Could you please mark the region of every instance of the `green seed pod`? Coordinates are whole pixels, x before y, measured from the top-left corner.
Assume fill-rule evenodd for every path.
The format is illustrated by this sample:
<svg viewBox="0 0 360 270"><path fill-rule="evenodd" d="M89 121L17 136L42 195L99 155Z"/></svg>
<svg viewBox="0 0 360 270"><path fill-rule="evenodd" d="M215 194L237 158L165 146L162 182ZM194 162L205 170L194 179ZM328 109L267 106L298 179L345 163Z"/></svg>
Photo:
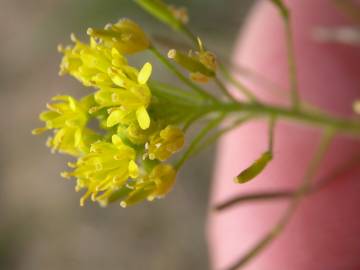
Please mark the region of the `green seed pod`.
<svg viewBox="0 0 360 270"><path fill-rule="evenodd" d="M257 160L250 166L246 169L244 170L234 179L236 183L245 183L253 179L261 173L267 165L272 159L272 154L270 151L266 151L268 152L263 153L261 157Z"/></svg>

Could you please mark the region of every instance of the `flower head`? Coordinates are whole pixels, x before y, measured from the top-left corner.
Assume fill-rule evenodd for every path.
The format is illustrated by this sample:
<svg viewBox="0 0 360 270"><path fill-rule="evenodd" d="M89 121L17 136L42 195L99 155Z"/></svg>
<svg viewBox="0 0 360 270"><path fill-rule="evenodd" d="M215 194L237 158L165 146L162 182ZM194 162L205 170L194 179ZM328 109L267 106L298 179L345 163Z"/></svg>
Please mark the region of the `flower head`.
<svg viewBox="0 0 360 270"><path fill-rule="evenodd" d="M98 137L96 133L86 127L88 120L88 114L87 112L92 103L92 96L85 97L80 101L75 100L72 96L56 96L51 99L57 103L53 103L47 104L48 111L45 111L40 114L40 119L45 123L45 127L33 130L33 134L38 134L48 130L54 130L54 136L49 138L47 145L54 150L76 156L89 151L90 144L95 141Z"/></svg>
<svg viewBox="0 0 360 270"><path fill-rule="evenodd" d="M107 47L116 48L120 53L125 54L131 54L139 52L145 50L150 47L150 42L143 30L134 22L128 19L120 19L116 24L110 24L106 25L104 29L89 28L87 32L91 37L98 39Z"/></svg>
<svg viewBox="0 0 360 270"><path fill-rule="evenodd" d="M59 45L58 50L65 55L64 56L60 65L60 75L69 74L77 79L86 86L93 86L97 87L104 86L109 86L113 84L107 73L113 62L119 66L126 65L126 59L119 53L115 50L97 44L95 40L91 39L89 44L83 43L76 38L75 35L71 35L71 39L75 44L73 47L69 46L65 48Z"/></svg>
<svg viewBox="0 0 360 270"><path fill-rule="evenodd" d="M167 160L170 156L177 152L183 147L184 143L184 134L182 130L175 126L170 125L165 128L161 130L157 133L151 136L148 144L147 145L147 153L150 160L157 159L163 161Z"/></svg>
<svg viewBox="0 0 360 270"><path fill-rule="evenodd" d="M107 142L99 141L91 145L90 152L78 160L76 164L68 164L71 166L75 167L73 172L66 172L62 174L64 177L68 177L72 176L77 178L77 183L76 190L87 189L87 191L81 199L81 205L84 205L85 201L90 195L95 202L98 198L103 199L121 186L125 185L129 177L136 178L139 173L138 167L135 161L136 157L136 151L123 143L119 136L113 134L111 142Z"/></svg>
<svg viewBox="0 0 360 270"><path fill-rule="evenodd" d="M183 93L177 94L173 90L165 92L161 89L152 93L153 88L161 88L152 84L148 85L152 72L152 65L147 62L139 69L130 65L124 55L141 51L149 47L149 41L139 26L127 18L113 25L108 25L102 30L90 28L88 32L90 39L88 43L81 42L72 35L73 46L59 48L64 55L60 67L60 73L72 75L85 86L92 88L93 93L79 101L69 96L59 96L52 98L55 102L47 106L49 110L40 115L40 119L45 122L45 127L35 130L34 134L53 129L55 133L48 143L52 148L78 157L76 163L68 163L73 170L61 173L64 178L76 178L76 191L86 190L80 201L81 206L89 198L104 205L114 201L121 201L121 206L128 206L144 200L151 200L162 197L171 190L176 178L176 170L169 164L162 163L182 148L184 144L184 132L176 125L187 122L195 111L190 109L192 103L198 104L196 99ZM99 122L99 135L89 128L89 122L93 123ZM168 108L158 108L166 105ZM172 101L174 106L168 105Z"/></svg>
<svg viewBox="0 0 360 270"><path fill-rule="evenodd" d="M122 70L114 68L111 72L111 79L113 80L117 87L105 87L99 90L95 95L95 99L101 107L108 107L112 108L107 121L107 126L111 127L129 119L130 123L133 119L137 120L142 129L147 129L150 125L150 118L147 111L147 107L149 106L151 99L151 93L147 83L152 71L152 67L150 63L146 63L139 72L133 68L126 73Z"/></svg>
<svg viewBox="0 0 360 270"><path fill-rule="evenodd" d="M160 198L167 194L172 188L175 182L176 178L176 171L171 165L167 164L159 164L153 168L150 174L143 176L139 181L135 182L130 186L132 190L122 200L120 204L123 208L134 204L145 199L151 201L156 198Z"/></svg>
<svg viewBox="0 0 360 270"><path fill-rule="evenodd" d="M85 44L80 42L73 36L72 38L75 43L74 47L61 48L60 50L64 55L61 65L61 74L68 73L76 78L86 86L95 86L98 90L95 94L95 98L97 105L90 109L92 112L104 108L108 108L110 113L106 126L111 127L119 123L125 119L136 119L143 130L150 126L150 118L146 110L150 103L151 99L151 93L147 84L152 72L152 64L146 63L139 72L135 67L128 65L127 60L120 52L118 46L111 47L106 35L103 40L100 35L98 43L94 38L90 38L90 44ZM126 20L116 24L119 29L125 25L133 24Z"/></svg>

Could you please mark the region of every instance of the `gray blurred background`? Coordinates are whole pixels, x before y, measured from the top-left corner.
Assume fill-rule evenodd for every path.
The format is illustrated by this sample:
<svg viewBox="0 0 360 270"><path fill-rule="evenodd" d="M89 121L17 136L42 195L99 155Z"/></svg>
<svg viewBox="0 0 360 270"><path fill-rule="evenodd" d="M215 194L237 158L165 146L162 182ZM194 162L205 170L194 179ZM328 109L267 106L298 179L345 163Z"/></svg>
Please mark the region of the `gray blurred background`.
<svg viewBox="0 0 360 270"><path fill-rule="evenodd" d="M125 209L115 205L103 209L92 203L83 208L79 206L80 194L74 193L74 182L61 179L59 173L65 169L68 158L62 155L52 155L45 145L46 136L33 137L29 131L42 125L37 117L52 96L60 93L76 95L84 91L78 82L68 77L58 77L58 67L61 56L55 51L58 44L70 44L69 35L72 31L81 38L89 26L100 27L121 17L130 17L142 25L148 32L181 39L141 10L129 0L0 0L0 30L1 35L0 66L0 228L0 270L36 270L49 269L53 270L110 269L131 270L145 269L150 270L173 269L208 269L207 247L204 230L214 154L214 148L208 150L196 158L182 170L174 190L166 199ZM170 0L167 2L188 7L191 20L190 24L193 30L198 33L210 48L215 48L226 58L230 56L233 43L250 5L251 0ZM166 80L167 73L157 68L154 73L156 77ZM144 59L134 59L135 63L142 63Z"/></svg>

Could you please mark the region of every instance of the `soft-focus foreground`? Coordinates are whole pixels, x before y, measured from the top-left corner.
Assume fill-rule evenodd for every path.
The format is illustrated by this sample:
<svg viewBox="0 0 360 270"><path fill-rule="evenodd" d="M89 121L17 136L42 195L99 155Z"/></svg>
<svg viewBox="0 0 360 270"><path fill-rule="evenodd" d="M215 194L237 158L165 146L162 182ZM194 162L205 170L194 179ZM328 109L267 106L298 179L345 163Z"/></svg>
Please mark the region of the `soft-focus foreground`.
<svg viewBox="0 0 360 270"><path fill-rule="evenodd" d="M277 238L261 253L242 268L247 270L272 269L310 270L329 269L360 269L360 240L358 236L360 232L359 204L360 200L360 165L348 167L346 171L340 174L333 169L342 166L360 150L359 142L342 138L333 142L316 178L316 183L335 177L334 181L324 186L304 200L281 235ZM288 2L293 13L295 42L298 68L300 96L316 105L342 115L352 115L352 101L359 97L359 72L360 55L359 47L337 42L326 42L314 38L314 29L331 29L355 24L352 20L341 12L333 4L337 1L319 0L293 0ZM266 125L260 122L249 124L225 137L219 147L217 169L213 189L212 206L217 205L235 196L283 190L294 190L299 184L310 161L320 137L315 130L279 122L275 133L274 152L275 158L264 173L251 183L237 188L228 179L238 172L238 168L252 162L264 148L267 142ZM213 269L228 269L258 241L273 228L289 204L289 199L240 203L222 212L210 212L209 230ZM281 88L287 88L287 58L284 45L283 26L278 15L269 3L262 2L254 10L239 40L234 56L239 64L247 66L272 79L275 84ZM262 85L252 85L265 100L280 103L280 99L274 97L274 92L264 91Z"/></svg>

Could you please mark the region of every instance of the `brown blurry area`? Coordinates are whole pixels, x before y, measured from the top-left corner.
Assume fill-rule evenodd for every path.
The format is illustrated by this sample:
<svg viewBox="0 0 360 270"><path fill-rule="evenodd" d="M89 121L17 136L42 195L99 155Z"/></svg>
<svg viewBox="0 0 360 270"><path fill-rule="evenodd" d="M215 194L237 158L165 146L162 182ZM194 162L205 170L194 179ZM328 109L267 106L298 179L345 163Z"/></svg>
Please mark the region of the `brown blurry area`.
<svg viewBox="0 0 360 270"><path fill-rule="evenodd" d="M0 62L0 207L0 270L27 270L49 269L53 270L110 269L157 269L208 269L204 229L207 206L208 190L211 178L214 149L210 149L195 159L182 170L174 190L166 199L125 209L115 205L103 209L96 205L90 204L83 208L79 206L79 194L74 192L74 181L64 181L58 174L66 167L67 156L52 155L45 145L45 136L33 137L30 132L33 128L41 126L37 116L52 96L60 93L78 95L86 91L72 78L57 76L60 56L56 51L57 43L68 44L71 31L82 37L88 26L100 26L124 16L133 18L143 25L148 32L179 38L138 8L130 0L65 0L61 1L39 0L0 0L0 25L1 39ZM251 1L219 0L167 1L188 6L193 27L210 47L219 49L227 58L231 50L231 45ZM154 76L166 79L169 75L157 65ZM148 55L134 59L134 63L141 63Z"/></svg>

